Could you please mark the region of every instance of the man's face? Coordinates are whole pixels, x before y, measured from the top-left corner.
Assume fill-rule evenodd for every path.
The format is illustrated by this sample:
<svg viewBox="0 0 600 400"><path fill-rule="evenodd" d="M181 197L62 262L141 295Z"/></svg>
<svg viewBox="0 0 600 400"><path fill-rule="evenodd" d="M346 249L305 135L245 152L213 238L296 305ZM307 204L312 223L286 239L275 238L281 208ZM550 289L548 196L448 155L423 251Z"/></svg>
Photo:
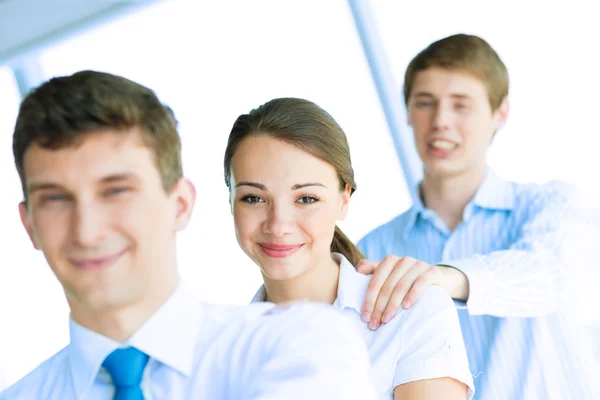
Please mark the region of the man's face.
<svg viewBox="0 0 600 400"><path fill-rule="evenodd" d="M502 126L508 115L508 104L506 99L496 111L492 112L486 88L480 80L464 72L433 67L420 72L416 75L408 106L409 122L413 129L416 146L423 163L426 176L441 177L463 174L486 168L486 153L495 132Z"/></svg>
<svg viewBox="0 0 600 400"><path fill-rule="evenodd" d="M65 290L74 318L78 313L111 311L147 301L177 280L177 269L175 259L175 233L187 223L193 207L194 191L190 182L182 178L168 195L163 189L152 151L143 144L140 129L134 128L128 132L108 131L88 133L80 145L52 150L33 145L25 152L24 171L27 184L28 202L20 205L21 219L35 247L43 252L48 263Z"/></svg>

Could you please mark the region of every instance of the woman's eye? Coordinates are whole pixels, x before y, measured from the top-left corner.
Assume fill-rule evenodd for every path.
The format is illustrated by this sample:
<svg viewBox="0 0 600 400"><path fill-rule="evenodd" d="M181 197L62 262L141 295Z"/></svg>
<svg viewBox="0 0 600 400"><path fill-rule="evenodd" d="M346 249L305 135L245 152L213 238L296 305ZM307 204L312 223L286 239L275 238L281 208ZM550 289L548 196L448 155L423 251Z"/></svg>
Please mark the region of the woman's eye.
<svg viewBox="0 0 600 400"><path fill-rule="evenodd" d="M318 198L311 196L303 196L298 199L298 202L302 204L312 204L318 202L319 200Z"/></svg>
<svg viewBox="0 0 600 400"><path fill-rule="evenodd" d="M247 195L249 196L245 196L240 199L244 202L252 204L261 202L263 201L260 197L253 195Z"/></svg>

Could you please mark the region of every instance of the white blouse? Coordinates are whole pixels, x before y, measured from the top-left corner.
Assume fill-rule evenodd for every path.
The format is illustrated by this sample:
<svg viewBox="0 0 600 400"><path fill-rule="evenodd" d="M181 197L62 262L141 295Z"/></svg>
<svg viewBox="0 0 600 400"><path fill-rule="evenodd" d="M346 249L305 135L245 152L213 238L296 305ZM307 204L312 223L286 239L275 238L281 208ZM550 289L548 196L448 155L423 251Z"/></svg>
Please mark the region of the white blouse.
<svg viewBox="0 0 600 400"><path fill-rule="evenodd" d="M371 277L358 273L355 268L342 254L332 253L340 265L340 273L337 298L333 305L345 315L366 342L371 362L371 373L372 379L381 399L393 399L394 388L399 385L418 380L450 377L462 382L469 387L468 400L474 396L473 378L469 369L468 361L455 305L447 293L439 286L430 286L412 308L407 310L401 309L395 318L375 331L369 330L367 324L361 321L361 310L367 288ZM266 293L262 285L251 302L265 301Z"/></svg>

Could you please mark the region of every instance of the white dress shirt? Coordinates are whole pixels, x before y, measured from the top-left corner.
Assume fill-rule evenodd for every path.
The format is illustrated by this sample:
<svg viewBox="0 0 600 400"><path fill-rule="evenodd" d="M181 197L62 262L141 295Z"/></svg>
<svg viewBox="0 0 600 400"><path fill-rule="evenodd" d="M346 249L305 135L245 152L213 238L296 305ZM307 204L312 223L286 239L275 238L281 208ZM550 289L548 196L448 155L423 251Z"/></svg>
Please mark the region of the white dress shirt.
<svg viewBox="0 0 600 400"><path fill-rule="evenodd" d="M167 399L237 400L248 399L375 399L376 395L368 375L369 365L367 352L359 336L348 332L351 328L343 317L323 305L300 303L284 307L275 307L270 303L245 307L207 305L197 300L188 288L181 283L176 291L126 343L121 344L70 321L71 343L0 395L0 400L72 400L111 400L115 390L109 376L101 367L103 360L114 350L123 346L132 346L148 354L150 359L143 373L142 388L146 400Z"/></svg>
<svg viewBox="0 0 600 400"><path fill-rule="evenodd" d="M375 331L371 331L361 319L361 309L371 277L358 273L353 265L340 253L332 253L340 267L340 272L337 297L332 308L340 309L366 343L372 366L371 375L380 399L392 399L394 388L399 385L418 380L449 377L465 383L469 388L468 398L472 397L474 392L473 379L468 366L467 357L456 310L451 299L444 290L436 286L428 288L414 306L407 310L402 309L396 317ZM266 299L264 285L258 291L251 302L260 302Z"/></svg>

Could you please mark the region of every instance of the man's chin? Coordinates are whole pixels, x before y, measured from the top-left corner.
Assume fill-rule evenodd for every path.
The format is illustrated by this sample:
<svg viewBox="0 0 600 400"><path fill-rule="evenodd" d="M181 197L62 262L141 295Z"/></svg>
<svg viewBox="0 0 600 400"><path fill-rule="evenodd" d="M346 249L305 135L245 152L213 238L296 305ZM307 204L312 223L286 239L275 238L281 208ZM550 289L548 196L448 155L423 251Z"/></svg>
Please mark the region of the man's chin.
<svg viewBox="0 0 600 400"><path fill-rule="evenodd" d="M115 290L114 286L109 288L101 286L95 287L87 287L83 289L75 290L70 291L67 295L68 302L71 309L84 309L88 312L97 313L101 313L114 311L122 309L126 307L132 303L131 293L118 293L123 291Z"/></svg>
<svg viewBox="0 0 600 400"><path fill-rule="evenodd" d="M437 178L449 178L461 175L466 172L464 167L454 162L449 161L445 162L438 162L432 163L426 166L426 173L431 176Z"/></svg>

